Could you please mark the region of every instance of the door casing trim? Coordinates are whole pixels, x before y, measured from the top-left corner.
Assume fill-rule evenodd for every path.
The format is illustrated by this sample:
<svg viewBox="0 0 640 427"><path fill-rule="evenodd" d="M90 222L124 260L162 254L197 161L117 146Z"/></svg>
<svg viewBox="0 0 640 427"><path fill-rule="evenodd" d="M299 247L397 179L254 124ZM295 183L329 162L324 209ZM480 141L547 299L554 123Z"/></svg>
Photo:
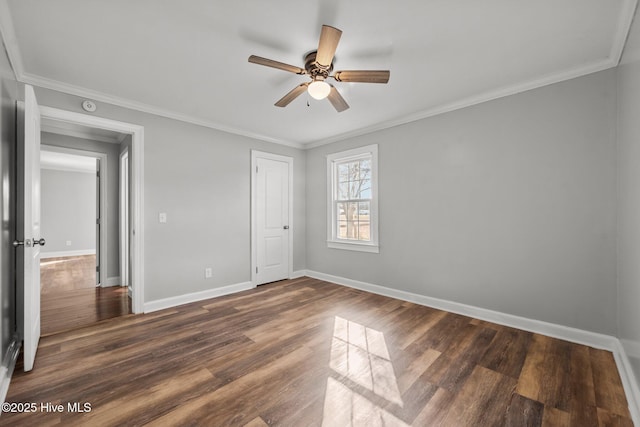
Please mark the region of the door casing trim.
<svg viewBox="0 0 640 427"><path fill-rule="evenodd" d="M144 290L145 286L144 255L144 165L144 126L69 111L46 106L40 106L41 118L119 132L131 135L132 143L130 154L130 163L132 167L131 186L132 206L130 206L132 217L131 230L132 228L131 251L132 270L130 278L132 285L132 310L134 314L144 313Z"/></svg>

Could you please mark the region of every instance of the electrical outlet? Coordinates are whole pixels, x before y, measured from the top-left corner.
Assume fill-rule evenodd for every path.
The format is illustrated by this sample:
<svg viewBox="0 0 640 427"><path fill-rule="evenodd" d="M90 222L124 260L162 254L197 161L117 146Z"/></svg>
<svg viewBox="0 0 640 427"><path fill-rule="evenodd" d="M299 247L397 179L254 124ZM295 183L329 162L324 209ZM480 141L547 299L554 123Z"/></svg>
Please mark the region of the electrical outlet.
<svg viewBox="0 0 640 427"><path fill-rule="evenodd" d="M205 268L205 279L212 278L212 268L208 267L209 268Z"/></svg>
<svg viewBox="0 0 640 427"><path fill-rule="evenodd" d="M66 246L71 246L72 242L69 240L66 241Z"/></svg>

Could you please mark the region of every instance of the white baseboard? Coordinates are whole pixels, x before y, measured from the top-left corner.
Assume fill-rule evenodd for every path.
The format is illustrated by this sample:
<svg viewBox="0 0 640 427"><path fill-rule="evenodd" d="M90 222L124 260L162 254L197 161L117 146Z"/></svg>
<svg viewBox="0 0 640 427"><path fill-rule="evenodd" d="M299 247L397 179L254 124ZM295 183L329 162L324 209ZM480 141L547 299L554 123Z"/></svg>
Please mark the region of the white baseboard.
<svg viewBox="0 0 640 427"><path fill-rule="evenodd" d="M617 337L581 330L574 328L504 313L482 308L394 289L313 271L307 271L307 276L374 293L419 304L470 317L549 336L601 349L612 351L616 348Z"/></svg>
<svg viewBox="0 0 640 427"><path fill-rule="evenodd" d="M114 276L116 277L107 277L104 283L101 283L101 287L108 287L119 286L121 285L121 281L119 276Z"/></svg>
<svg viewBox="0 0 640 427"><path fill-rule="evenodd" d="M621 339L618 343L618 350L613 352L629 404L629 408L635 425L640 426L640 385L630 362L629 355L637 359L640 355L640 346L636 343L626 340Z"/></svg>
<svg viewBox="0 0 640 427"><path fill-rule="evenodd" d="M623 385L629 405L629 408L634 424L640 426L640 390L623 345L618 338L612 336L513 315L450 301L412 293L314 271L306 270L306 276L377 294L402 300L495 323L568 341L596 348L611 351L614 357ZM634 351L640 351L639 347L632 347Z"/></svg>
<svg viewBox="0 0 640 427"><path fill-rule="evenodd" d="M12 376L19 353L21 342L17 340L17 337L14 337L5 354L0 369L0 404L4 403L6 398Z"/></svg>
<svg viewBox="0 0 640 427"><path fill-rule="evenodd" d="M296 271L293 271L291 275L290 279L297 279L306 276L306 271L304 270L300 270Z"/></svg>
<svg viewBox="0 0 640 427"><path fill-rule="evenodd" d="M183 295L147 302L144 303L144 313L147 313L198 301L217 297L243 291L256 287L250 282L244 282L236 284Z"/></svg>
<svg viewBox="0 0 640 427"><path fill-rule="evenodd" d="M85 250L62 251L46 252L40 252L40 258L43 259L53 258L66 257L78 256L89 255L96 255L96 249L87 249Z"/></svg>

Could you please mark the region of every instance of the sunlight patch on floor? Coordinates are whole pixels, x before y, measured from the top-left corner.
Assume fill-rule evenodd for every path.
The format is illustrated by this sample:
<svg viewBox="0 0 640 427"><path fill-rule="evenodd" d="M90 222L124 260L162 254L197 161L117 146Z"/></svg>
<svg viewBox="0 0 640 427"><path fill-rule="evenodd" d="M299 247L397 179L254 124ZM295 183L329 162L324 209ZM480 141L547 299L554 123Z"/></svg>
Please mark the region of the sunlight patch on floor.
<svg viewBox="0 0 640 427"><path fill-rule="evenodd" d="M379 406L350 386L350 382L364 388L375 396L402 407L403 403L399 390L396 377L386 344L383 333L352 321L336 316L331 348L330 367L337 375L328 378L324 407L323 426L406 426L407 424Z"/></svg>

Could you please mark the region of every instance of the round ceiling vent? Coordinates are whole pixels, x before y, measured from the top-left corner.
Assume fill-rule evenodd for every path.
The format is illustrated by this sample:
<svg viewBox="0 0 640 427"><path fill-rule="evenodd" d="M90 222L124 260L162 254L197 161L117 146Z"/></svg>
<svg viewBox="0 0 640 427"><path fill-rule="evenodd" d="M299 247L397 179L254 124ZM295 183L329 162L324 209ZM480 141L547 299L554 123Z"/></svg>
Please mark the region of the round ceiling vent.
<svg viewBox="0 0 640 427"><path fill-rule="evenodd" d="M95 112L97 108L96 104L92 101L88 100L84 100L82 103L82 107L85 111L90 112Z"/></svg>

